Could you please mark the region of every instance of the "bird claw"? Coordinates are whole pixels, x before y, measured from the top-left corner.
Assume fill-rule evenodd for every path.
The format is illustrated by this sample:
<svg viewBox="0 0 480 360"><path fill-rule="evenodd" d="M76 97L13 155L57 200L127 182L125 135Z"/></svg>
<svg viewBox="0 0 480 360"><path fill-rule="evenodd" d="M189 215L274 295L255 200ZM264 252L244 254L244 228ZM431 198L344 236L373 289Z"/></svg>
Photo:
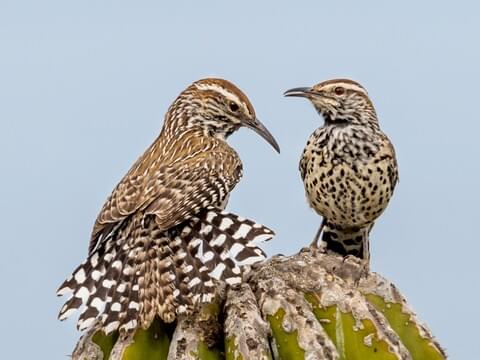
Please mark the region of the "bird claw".
<svg viewBox="0 0 480 360"><path fill-rule="evenodd" d="M369 276L370 270L369 263L369 259L362 259L354 255L348 255L344 257L343 258L342 262L344 263L348 263L353 264L357 267L358 267L358 278L357 276L354 282L357 287L360 281L360 280L365 278Z"/></svg>

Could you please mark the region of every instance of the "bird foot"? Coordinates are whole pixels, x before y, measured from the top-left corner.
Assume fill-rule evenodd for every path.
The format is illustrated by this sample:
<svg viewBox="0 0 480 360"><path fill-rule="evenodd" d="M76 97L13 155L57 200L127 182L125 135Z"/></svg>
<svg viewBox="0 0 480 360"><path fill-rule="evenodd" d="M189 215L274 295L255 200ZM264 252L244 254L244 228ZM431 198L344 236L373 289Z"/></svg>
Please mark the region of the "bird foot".
<svg viewBox="0 0 480 360"><path fill-rule="evenodd" d="M362 259L356 256L352 255L348 255L343 258L343 263L348 263L353 264L359 268L358 275L359 275L357 280L355 282L357 286L359 282L362 278L367 278L370 272L369 259Z"/></svg>
<svg viewBox="0 0 480 360"><path fill-rule="evenodd" d="M316 238L310 243L309 247L313 249L318 249L319 247L318 239Z"/></svg>

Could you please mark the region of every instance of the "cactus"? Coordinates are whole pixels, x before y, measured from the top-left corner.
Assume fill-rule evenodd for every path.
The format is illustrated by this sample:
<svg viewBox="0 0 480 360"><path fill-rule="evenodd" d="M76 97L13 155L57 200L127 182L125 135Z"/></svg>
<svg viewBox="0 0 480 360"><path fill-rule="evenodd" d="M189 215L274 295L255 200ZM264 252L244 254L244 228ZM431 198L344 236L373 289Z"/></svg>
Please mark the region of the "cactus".
<svg viewBox="0 0 480 360"><path fill-rule="evenodd" d="M73 354L73 359L106 360L200 359L217 360L280 359L285 360L308 359L393 359L433 360L446 359L446 355L427 328L420 322L403 297L393 284L376 273L367 272L364 263L353 257L344 258L310 249L303 249L299 254L289 257L277 256L254 266L245 276L245 282L234 288L220 289L218 298L226 300L210 304L188 318L179 319L177 324L164 324L157 318L148 330L140 329L131 334L114 334L107 336L93 329L83 335Z"/></svg>

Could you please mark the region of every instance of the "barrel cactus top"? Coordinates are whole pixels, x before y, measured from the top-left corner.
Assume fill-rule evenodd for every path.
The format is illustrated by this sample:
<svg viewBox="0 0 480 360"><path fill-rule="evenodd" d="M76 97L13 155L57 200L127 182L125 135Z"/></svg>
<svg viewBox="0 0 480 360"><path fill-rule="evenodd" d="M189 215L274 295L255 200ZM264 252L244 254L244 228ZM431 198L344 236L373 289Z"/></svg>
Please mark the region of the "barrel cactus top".
<svg viewBox="0 0 480 360"><path fill-rule="evenodd" d="M73 354L73 359L113 359L117 360L152 359L221 359L236 360L259 359L393 359L446 359L446 355L425 325L421 323L404 298L393 284L378 274L368 272L359 260L353 257L345 258L310 249L305 249L296 255L289 257L277 256L255 266L245 276L244 282L236 287L227 289L219 288L217 300L193 315L179 320L174 324L164 324L158 318L148 330L140 329L133 333L120 335L116 332L108 337L93 328L81 338Z"/></svg>

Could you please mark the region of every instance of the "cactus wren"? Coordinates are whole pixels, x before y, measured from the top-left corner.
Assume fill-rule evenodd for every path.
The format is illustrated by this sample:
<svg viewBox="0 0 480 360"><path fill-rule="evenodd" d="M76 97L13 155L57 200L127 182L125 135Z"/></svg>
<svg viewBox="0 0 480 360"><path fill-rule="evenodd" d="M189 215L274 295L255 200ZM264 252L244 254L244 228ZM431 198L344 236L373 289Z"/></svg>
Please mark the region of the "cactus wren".
<svg viewBox="0 0 480 360"><path fill-rule="evenodd" d="M368 235L375 221L385 209L391 197L398 179L398 171L394 148L388 138L380 129L375 109L365 89L358 83L345 79L339 79L322 82L312 87L290 89L283 94L287 96L305 97L311 101L317 111L324 119L324 125L316 130L309 139L303 152L299 166L309 205L324 218L312 244L317 247L320 236L322 237L322 248L345 256L353 255L369 261Z"/></svg>
<svg viewBox="0 0 480 360"><path fill-rule="evenodd" d="M168 109L161 134L132 167L116 187L104 205L94 224L87 258L59 288L58 295L72 294L61 310L59 316L62 321L80 307L84 308L77 325L80 330L96 326L101 328L108 334L115 330L128 331L138 327L147 328L157 315L166 322L173 322L177 315L191 312L195 304L210 302L215 292L215 280L222 280L231 285L241 281L241 267L265 259L265 254L256 244L274 237L271 230L257 223L223 211L230 192L242 177L242 164L238 155L226 142L227 137L243 126L253 129L279 151L277 142L256 116L250 101L242 91L226 80L209 78L195 82L182 92Z"/></svg>

